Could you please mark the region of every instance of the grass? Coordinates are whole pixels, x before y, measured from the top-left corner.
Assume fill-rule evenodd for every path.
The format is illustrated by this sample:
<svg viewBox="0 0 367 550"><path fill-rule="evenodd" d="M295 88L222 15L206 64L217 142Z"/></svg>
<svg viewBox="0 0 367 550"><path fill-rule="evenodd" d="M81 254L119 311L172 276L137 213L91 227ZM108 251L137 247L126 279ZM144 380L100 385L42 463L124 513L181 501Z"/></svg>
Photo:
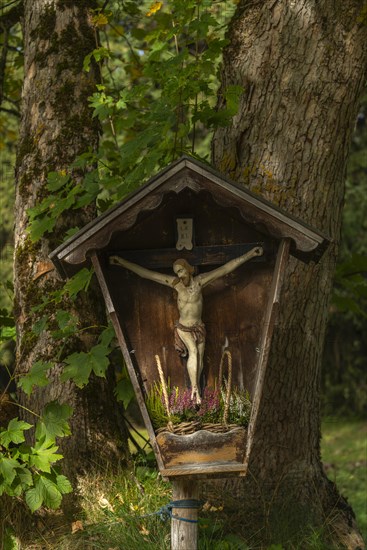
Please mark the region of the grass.
<svg viewBox="0 0 367 550"><path fill-rule="evenodd" d="M329 419L323 423L322 456L325 468L329 478L336 483L340 493L347 499L356 514L357 522L365 541L367 540L367 422L359 421L348 422Z"/></svg>
<svg viewBox="0 0 367 550"><path fill-rule="evenodd" d="M158 515L151 515L171 500L171 485L162 482L155 469L142 461L137 465L134 474L127 477L123 472L118 476L107 474L85 478L79 488L83 501L83 512L76 522L67 522L61 513L54 513L51 524L40 517L37 521L37 537L27 544L22 544L22 550L139 550L170 550L170 521L160 521ZM365 536L367 535L366 484L366 446L367 422L337 422L328 420L323 425L322 455L329 478L336 482L341 493L347 498L356 513L359 526ZM214 509L200 514L201 519L199 525L199 550L251 550L242 538L226 533L226 524L221 518L221 513ZM298 549L323 549L320 534L314 532ZM5 546L6 550L15 550L19 548L9 532L9 544ZM273 545L270 550L284 550L281 545Z"/></svg>

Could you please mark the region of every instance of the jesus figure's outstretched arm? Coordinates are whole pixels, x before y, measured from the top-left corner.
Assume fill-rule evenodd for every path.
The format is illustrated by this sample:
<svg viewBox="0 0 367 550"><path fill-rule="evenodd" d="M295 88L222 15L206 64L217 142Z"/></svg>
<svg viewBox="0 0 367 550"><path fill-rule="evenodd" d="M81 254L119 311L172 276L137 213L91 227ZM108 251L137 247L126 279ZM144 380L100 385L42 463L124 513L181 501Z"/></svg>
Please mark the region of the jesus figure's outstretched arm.
<svg viewBox="0 0 367 550"><path fill-rule="evenodd" d="M111 265L116 265L121 266L135 273L143 278L148 279L167 286L172 286L175 279L175 277L150 270L139 265L124 259L118 256L112 256L108 259Z"/></svg>
<svg viewBox="0 0 367 550"><path fill-rule="evenodd" d="M225 264L207 273L205 273L199 276L200 280L202 286L205 286L213 281L230 273L246 262L254 257L263 255L263 247L255 247L245 254L231 260Z"/></svg>

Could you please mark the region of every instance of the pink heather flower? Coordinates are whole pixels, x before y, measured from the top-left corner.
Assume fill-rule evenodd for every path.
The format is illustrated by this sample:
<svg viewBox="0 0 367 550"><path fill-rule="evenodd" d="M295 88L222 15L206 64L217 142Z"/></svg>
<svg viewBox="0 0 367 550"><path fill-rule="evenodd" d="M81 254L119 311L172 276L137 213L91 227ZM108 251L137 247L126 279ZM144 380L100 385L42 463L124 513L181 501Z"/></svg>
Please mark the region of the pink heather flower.
<svg viewBox="0 0 367 550"><path fill-rule="evenodd" d="M185 415L185 413L196 413L195 405L191 398L191 394L190 390L186 389L180 392L179 388L174 388L169 397L169 404L171 413L177 415Z"/></svg>
<svg viewBox="0 0 367 550"><path fill-rule="evenodd" d="M209 388L205 388L200 409L197 414L202 417L208 415L212 416L218 413L220 409L220 394L219 390L215 389L215 390Z"/></svg>

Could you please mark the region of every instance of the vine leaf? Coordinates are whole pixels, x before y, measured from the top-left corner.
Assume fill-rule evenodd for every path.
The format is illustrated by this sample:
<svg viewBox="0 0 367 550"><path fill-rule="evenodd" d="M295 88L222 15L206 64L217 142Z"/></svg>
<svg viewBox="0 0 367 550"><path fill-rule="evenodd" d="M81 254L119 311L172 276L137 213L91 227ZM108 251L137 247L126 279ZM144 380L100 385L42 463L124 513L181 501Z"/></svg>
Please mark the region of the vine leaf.
<svg viewBox="0 0 367 550"><path fill-rule="evenodd" d="M52 480L44 476L40 476L38 482L40 485L44 504L48 507L52 509L56 509L61 505L62 495L57 486Z"/></svg>
<svg viewBox="0 0 367 550"><path fill-rule="evenodd" d="M70 177L66 172L62 171L58 172L49 172L47 178L48 182L47 187L49 191L55 192L62 188L63 187L70 181Z"/></svg>
<svg viewBox="0 0 367 550"><path fill-rule="evenodd" d="M55 218L46 215L44 216L33 220L29 230L30 238L32 242L37 242L43 235L43 234L52 230L56 222Z"/></svg>
<svg viewBox="0 0 367 550"><path fill-rule="evenodd" d="M25 499L28 506L32 512L34 512L39 508L40 508L43 502L43 492L42 485L36 481L35 486L35 487L28 490L25 494Z"/></svg>
<svg viewBox="0 0 367 550"><path fill-rule="evenodd" d="M92 372L99 377L104 377L107 369L110 363L109 355L111 352L110 344L114 337L113 326L108 326L101 333L98 344L94 346L87 352L76 352L67 357L64 361L66 365L60 379L64 381L72 379L77 386L81 388L86 385Z"/></svg>
<svg viewBox="0 0 367 550"><path fill-rule="evenodd" d="M34 386L43 387L49 385L49 380L47 377L47 372L54 364L40 360L33 364L30 370L26 375L19 379L18 386L22 388L24 392L28 395L30 395Z"/></svg>
<svg viewBox="0 0 367 550"><path fill-rule="evenodd" d="M85 353L85 352L74 353L65 359L66 366L61 376L62 381L72 379L77 386L81 388L87 384L92 370L98 377L104 377L109 364L109 360L106 354L110 351L100 343L92 348L89 352Z"/></svg>
<svg viewBox="0 0 367 550"><path fill-rule="evenodd" d="M68 420L72 414L73 408L66 404L60 404L55 401L48 404L45 408L42 416L36 427L36 437L40 440L43 438L50 441L55 439L55 437L62 437L70 435L71 433L70 427L68 423Z"/></svg>
<svg viewBox="0 0 367 550"><path fill-rule="evenodd" d="M17 444L21 443L25 441L24 431L29 429L33 426L23 421L19 421L18 418L13 418L9 423L7 429L0 433L0 444L7 448L10 443L14 443Z"/></svg>
<svg viewBox="0 0 367 550"><path fill-rule="evenodd" d="M57 475L56 478L56 483L59 490L62 494L66 494L72 492L73 489L71 484L69 480L63 475Z"/></svg>
<svg viewBox="0 0 367 550"><path fill-rule="evenodd" d="M62 458L64 457L60 454L56 454L58 447L52 441L42 438L41 440L37 441L35 447L31 449L33 454L30 457L30 464L43 472L50 473L51 469L51 465Z"/></svg>
<svg viewBox="0 0 367 550"><path fill-rule="evenodd" d="M74 298L79 292L83 290L87 290L91 280L93 274L93 270L90 270L86 268L81 269L76 275L69 279L65 285L65 291L69 294L70 298Z"/></svg>
<svg viewBox="0 0 367 550"><path fill-rule="evenodd" d="M59 508L62 498L62 494L70 493L72 490L72 486L65 476L57 475L55 479L52 475L46 475L39 475L35 481L34 486L25 493L25 497L27 504L31 510L33 512L40 508L43 504L47 507L53 509Z"/></svg>
<svg viewBox="0 0 367 550"><path fill-rule="evenodd" d="M23 486L30 486L33 484L33 480L31 471L23 464L18 464L17 469L17 473L20 481Z"/></svg>
<svg viewBox="0 0 367 550"><path fill-rule="evenodd" d="M14 459L5 457L1 457L3 458L0 458L0 473L4 479L7 484L10 485L13 481L16 476L16 469L18 466L18 462Z"/></svg>

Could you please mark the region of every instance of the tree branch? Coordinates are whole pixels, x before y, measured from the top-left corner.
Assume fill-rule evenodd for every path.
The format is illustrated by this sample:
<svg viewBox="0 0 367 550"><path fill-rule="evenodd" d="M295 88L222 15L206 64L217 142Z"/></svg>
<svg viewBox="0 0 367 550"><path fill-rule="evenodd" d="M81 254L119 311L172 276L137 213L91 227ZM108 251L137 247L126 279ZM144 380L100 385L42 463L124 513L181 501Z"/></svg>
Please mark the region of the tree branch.
<svg viewBox="0 0 367 550"><path fill-rule="evenodd" d="M24 55L23 52L23 50L19 47L8 44L7 49L8 47L8 50L16 53L20 55ZM1 49L4 45L4 43L2 42L0 42L0 47Z"/></svg>
<svg viewBox="0 0 367 550"><path fill-rule="evenodd" d="M0 15L0 33L11 28L19 22L23 13L23 1L21 0L17 5L13 7L8 11ZM12 4L11 1L7 6ZM5 8L0 8L2 11Z"/></svg>
<svg viewBox="0 0 367 550"><path fill-rule="evenodd" d="M16 107L18 107L20 103L20 99L15 100L5 95L3 96L3 100L13 104Z"/></svg>
<svg viewBox="0 0 367 550"><path fill-rule="evenodd" d="M11 109L3 107L0 107L0 112L5 112L9 114L11 114L17 117L18 118L20 118L20 112L15 109Z"/></svg>

